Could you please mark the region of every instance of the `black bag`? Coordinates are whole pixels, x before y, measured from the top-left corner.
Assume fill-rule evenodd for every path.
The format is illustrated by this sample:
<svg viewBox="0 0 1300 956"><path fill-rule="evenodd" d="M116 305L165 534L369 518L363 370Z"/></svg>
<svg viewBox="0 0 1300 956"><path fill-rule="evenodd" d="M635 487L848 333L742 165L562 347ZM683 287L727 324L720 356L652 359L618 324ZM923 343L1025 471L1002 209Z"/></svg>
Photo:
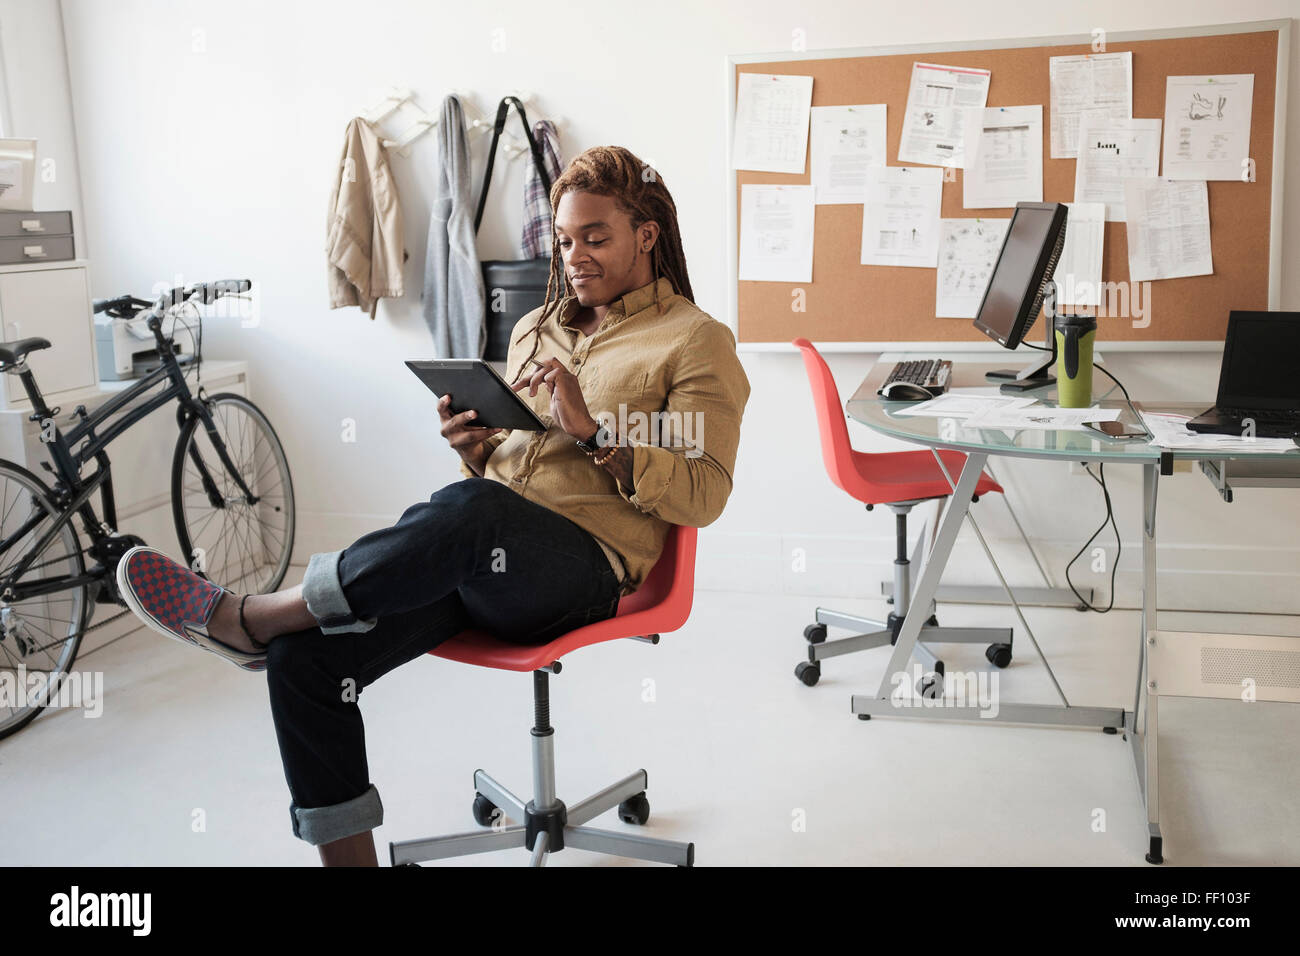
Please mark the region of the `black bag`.
<svg viewBox="0 0 1300 956"><path fill-rule="evenodd" d="M552 259L549 255L533 259L481 261L485 292L486 344L483 359L504 361L507 357L510 337L516 324L523 316L544 304ZM484 211L493 169L496 149L511 105L515 106L522 121L534 164L549 196L552 181L547 173L540 148L532 134L523 105L516 97L506 96L499 104L480 197L474 224L477 233Z"/></svg>

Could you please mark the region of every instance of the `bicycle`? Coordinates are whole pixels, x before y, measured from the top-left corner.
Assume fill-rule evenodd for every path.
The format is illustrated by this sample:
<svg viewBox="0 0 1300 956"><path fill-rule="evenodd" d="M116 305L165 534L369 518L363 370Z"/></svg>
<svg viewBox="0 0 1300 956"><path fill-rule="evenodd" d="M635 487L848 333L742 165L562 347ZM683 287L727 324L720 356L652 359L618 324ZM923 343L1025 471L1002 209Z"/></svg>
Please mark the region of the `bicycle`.
<svg viewBox="0 0 1300 956"><path fill-rule="evenodd" d="M50 460L41 462L52 484L12 461L0 460L0 690L7 679L12 699L0 705L0 740L22 729L44 709L72 666L96 604L125 604L116 585L116 566L127 549L146 543L136 535L118 532L107 446L139 421L169 402L176 401L179 434L173 458L170 488L173 518L182 554L196 573L245 594L275 591L287 572L295 530L294 497L287 459L269 419L249 400L232 392L207 395L201 385L192 393L184 373L201 365L201 314L193 359L178 360L174 334L182 308L249 291L249 280L225 280L172 289L153 303L127 295L93 302L94 312L144 323L154 336L160 364L91 413L78 404L66 432L58 426L59 408L49 408L25 359L29 353L51 347L49 340L35 337L0 343L0 372L20 377ZM89 544L83 550L73 517L79 517ZM95 513L91 497L99 491L103 520ZM81 469L93 459L99 467L83 479ZM27 688L40 673L45 675L42 686ZM163 332L165 318L172 318L171 337ZM165 382L163 391L143 399L155 386Z"/></svg>

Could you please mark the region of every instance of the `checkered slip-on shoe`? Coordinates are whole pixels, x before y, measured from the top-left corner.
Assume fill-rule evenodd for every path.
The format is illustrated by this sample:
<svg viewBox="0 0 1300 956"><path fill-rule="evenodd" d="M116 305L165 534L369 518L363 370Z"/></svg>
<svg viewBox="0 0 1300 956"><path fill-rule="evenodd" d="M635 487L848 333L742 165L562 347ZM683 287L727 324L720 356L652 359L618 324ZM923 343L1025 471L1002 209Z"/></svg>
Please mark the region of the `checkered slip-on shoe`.
<svg viewBox="0 0 1300 956"><path fill-rule="evenodd" d="M222 643L208 634L207 626L222 594L229 591L203 578L158 550L148 547L136 546L127 551L120 560L117 570L118 589L130 609L153 630L174 640L210 651L244 670L259 671L266 669L266 655L243 652Z"/></svg>

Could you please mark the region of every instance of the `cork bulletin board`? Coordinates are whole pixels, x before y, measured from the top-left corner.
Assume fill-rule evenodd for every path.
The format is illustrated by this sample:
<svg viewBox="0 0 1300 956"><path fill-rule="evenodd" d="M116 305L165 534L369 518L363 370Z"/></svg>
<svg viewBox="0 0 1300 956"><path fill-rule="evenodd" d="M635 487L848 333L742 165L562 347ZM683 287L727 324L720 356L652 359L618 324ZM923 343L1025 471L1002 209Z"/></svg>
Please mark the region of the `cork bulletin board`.
<svg viewBox="0 0 1300 956"><path fill-rule="evenodd" d="M887 103L886 157L889 166L913 165L897 161L912 65L917 61L991 69L988 107L1043 104L1043 202L1073 202L1076 159L1051 159L1049 57L1093 52L1091 34L1078 36L728 58L729 280L731 321L739 343L777 348L799 335L832 349L874 351L939 344L951 348L994 346L966 319L936 318L936 269L861 265L862 204L816 206L812 283L738 281L740 189L746 183L809 184L811 163L801 175L730 169L738 76L742 72L812 75L812 106ZM1207 183L1214 275L1149 282L1141 309L1152 318L1146 328L1135 328L1131 317L1100 315L1099 336L1113 348L1121 343L1167 342L1205 348L1221 347L1230 309L1279 309L1281 258L1281 207L1289 19L1183 29L1106 35L1105 52L1133 53L1132 116L1164 119L1167 75L1254 73L1250 151L1255 167L1255 181L1211 181ZM1102 282L1123 282L1129 278L1126 223L1106 222ZM955 180L943 183L942 217L1011 218L1012 208L963 209L962 169L954 169ZM805 289L805 312L792 311L793 290ZM1044 335L1041 317L1027 337L1036 342Z"/></svg>

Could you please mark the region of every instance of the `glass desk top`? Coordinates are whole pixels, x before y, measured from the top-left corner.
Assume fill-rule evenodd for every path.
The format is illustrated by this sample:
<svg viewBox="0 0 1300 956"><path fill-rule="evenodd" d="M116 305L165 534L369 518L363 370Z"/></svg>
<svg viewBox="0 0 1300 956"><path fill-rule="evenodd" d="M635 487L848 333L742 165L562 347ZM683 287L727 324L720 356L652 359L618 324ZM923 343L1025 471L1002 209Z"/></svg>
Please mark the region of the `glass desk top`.
<svg viewBox="0 0 1300 956"><path fill-rule="evenodd" d="M1228 452L1224 450L1196 449L1164 450L1141 439L1113 440L1090 432L1029 429L966 429L960 419L899 415L913 403L884 401L875 392L893 367L893 360L878 361L846 406L848 417L881 433L927 446L1030 458L1059 458L1067 460L1126 461L1137 463L1157 461L1166 450L1176 460L1230 460L1277 461L1295 459L1300 469L1300 446L1277 452ZM996 384L985 380L985 372L1016 364L1014 355L1011 361L963 360L959 354L953 356L951 388L986 387ZM1121 409L1120 422L1138 422L1121 393L1103 373L1094 372L1094 391L1101 393L1096 406ZM1197 416L1214 404L1213 399L1200 403L1134 402L1140 411ZM1048 407L1055 407L1057 398L1055 386L1020 393Z"/></svg>

